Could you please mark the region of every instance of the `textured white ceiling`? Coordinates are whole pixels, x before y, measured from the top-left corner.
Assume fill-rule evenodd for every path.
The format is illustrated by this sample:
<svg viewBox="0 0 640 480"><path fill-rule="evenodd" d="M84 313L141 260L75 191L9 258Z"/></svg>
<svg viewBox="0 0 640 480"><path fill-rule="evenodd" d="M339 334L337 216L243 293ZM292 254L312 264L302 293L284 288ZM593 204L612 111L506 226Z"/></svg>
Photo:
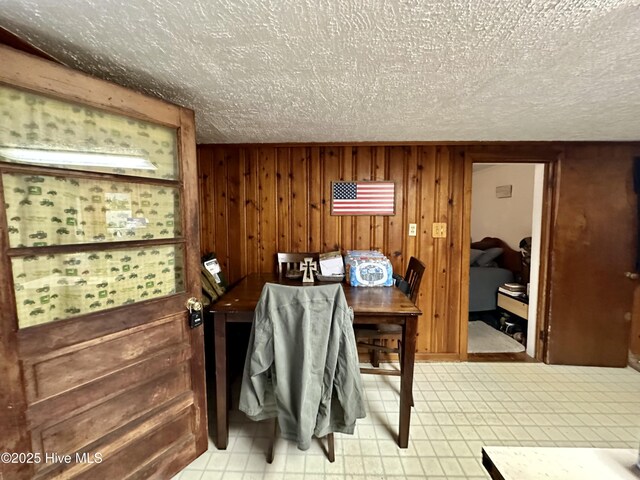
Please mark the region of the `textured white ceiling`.
<svg viewBox="0 0 640 480"><path fill-rule="evenodd" d="M640 140L640 8L638 0L431 0L65 0L0 0L0 24L66 63L90 73L194 109L199 142L453 141L504 140Z"/></svg>

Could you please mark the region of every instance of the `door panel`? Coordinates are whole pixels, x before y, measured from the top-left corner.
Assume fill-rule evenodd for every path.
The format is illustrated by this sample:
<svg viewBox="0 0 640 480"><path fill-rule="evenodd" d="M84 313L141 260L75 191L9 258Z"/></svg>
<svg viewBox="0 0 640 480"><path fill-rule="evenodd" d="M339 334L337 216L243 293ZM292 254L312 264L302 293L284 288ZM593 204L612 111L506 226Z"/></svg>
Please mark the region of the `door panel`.
<svg viewBox="0 0 640 480"><path fill-rule="evenodd" d="M0 191L5 207L0 216L0 282L7 287L0 297L0 357L13 363L3 367L11 384L0 397L3 425L9 426L3 447L12 451L39 454L42 460L26 465L3 465L4 478L123 478L170 477L207 448L203 328L189 329L185 303L190 296L200 297L197 186L193 113L0 46L0 113L4 128L0 128ZM60 461L63 455L70 455L71 461ZM44 454L57 453L55 460Z"/></svg>
<svg viewBox="0 0 640 480"><path fill-rule="evenodd" d="M107 401L111 398L142 384L147 380L158 378L168 371L172 371L181 364L191 361L191 346L187 344L180 344L169 347L120 369L103 378L98 382L91 382L51 398L46 402L40 402L32 403L28 419L30 426L44 425L50 423L51 418L58 420L70 412L80 412Z"/></svg>
<svg viewBox="0 0 640 480"><path fill-rule="evenodd" d="M79 343L73 346L58 350L45 356L32 358L26 357L22 358L26 380L27 398L30 402L41 401L58 394L74 389L87 383L106 376L127 366L132 363L137 363L168 347L188 341L180 318L171 318L147 324L142 328L121 331L116 334L100 338L99 344L93 341ZM60 378L59 372L64 372L64 376Z"/></svg>
<svg viewBox="0 0 640 480"><path fill-rule="evenodd" d="M156 422L160 425L146 435L137 439L129 444L127 449L122 449L114 454L107 460L90 470L86 469L77 477L81 479L112 478L124 479L135 478L145 479L156 475L158 471L167 471L162 461L165 455L177 455L182 450L186 450L193 457L195 450L191 437L191 413L189 409L185 409L177 413L171 420L158 418ZM138 471L133 472L126 466L140 462L141 458L145 462Z"/></svg>
<svg viewBox="0 0 640 480"><path fill-rule="evenodd" d="M589 365L623 367L627 364L629 340L629 312L631 312L634 283L625 277L624 273L633 269L635 254L635 196L632 183L632 171L633 145L609 146L586 144L567 147L559 169L557 207L553 231L553 255L551 262L549 337L546 361L553 364Z"/></svg>
<svg viewBox="0 0 640 480"><path fill-rule="evenodd" d="M98 440L109 433L116 431L121 425L123 417L133 421L153 411L183 393L189 390L188 373L185 364L159 377L153 377L147 382L140 385L135 385L116 396L108 399L87 409L55 424L42 429L40 439L44 451L54 452L69 451L76 451Z"/></svg>

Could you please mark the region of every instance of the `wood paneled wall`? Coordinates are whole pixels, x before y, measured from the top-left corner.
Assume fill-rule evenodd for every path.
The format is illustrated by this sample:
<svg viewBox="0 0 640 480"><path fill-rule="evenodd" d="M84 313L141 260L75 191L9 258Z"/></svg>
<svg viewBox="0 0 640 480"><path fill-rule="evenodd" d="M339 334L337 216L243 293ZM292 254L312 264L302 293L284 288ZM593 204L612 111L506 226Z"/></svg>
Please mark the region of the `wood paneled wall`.
<svg viewBox="0 0 640 480"><path fill-rule="evenodd" d="M465 300L468 287L468 249L462 247L469 242L469 210L472 162L551 162L561 171L561 166L577 170L578 175L557 175L555 187L549 189L548 202L554 202L554 214L549 223L551 247L557 252L555 269L548 270L563 281L569 281L580 259L570 258L571 246L563 244L577 226L561 219L581 212L582 206L573 203L571 192L579 192L595 176L579 174L581 169L593 169L594 162L581 162L586 158L594 157L602 174L627 166L633 153L640 154L640 145L612 143L576 144L569 143L543 144L514 143L498 145L291 145L202 145L198 147L201 209L202 253L215 251L231 282L250 272L274 271L277 251L321 251L376 248L390 257L395 271L403 273L410 256L418 256L427 266L418 302L423 314L419 323L418 358L451 359L466 358L466 322L459 322L467 308ZM335 180L383 180L393 180L396 185L396 216L339 217L330 215L330 181ZM600 189L602 206L620 193L633 202L632 193L619 186ZM556 296L551 307L558 312L557 321L576 299ZM447 239L434 239L431 235L432 222L445 222L448 228ZM615 234L628 236L635 225L620 225ZM408 223L418 223L418 237L408 237ZM549 255L542 260L545 266L552 262ZM555 280L549 275L548 284L551 289ZM609 157L617 159L611 163L601 160ZM546 309L541 316L554 314Z"/></svg>
<svg viewBox="0 0 640 480"><path fill-rule="evenodd" d="M459 340L458 314L457 298L461 295L459 256L450 254L462 250L464 158L454 146L291 146L199 146L202 243L202 252L215 251L231 282L248 273L274 271L275 254L280 251L321 251L360 249L379 249L391 259L395 271L404 273L410 256L421 258L427 266L418 302L424 313L420 323L418 342L419 352L457 355ZM330 182L338 180L384 180L394 180L396 187L396 216L330 216ZM432 222L446 222L449 227L448 238L431 238ZM408 237L408 223L418 223L418 237Z"/></svg>

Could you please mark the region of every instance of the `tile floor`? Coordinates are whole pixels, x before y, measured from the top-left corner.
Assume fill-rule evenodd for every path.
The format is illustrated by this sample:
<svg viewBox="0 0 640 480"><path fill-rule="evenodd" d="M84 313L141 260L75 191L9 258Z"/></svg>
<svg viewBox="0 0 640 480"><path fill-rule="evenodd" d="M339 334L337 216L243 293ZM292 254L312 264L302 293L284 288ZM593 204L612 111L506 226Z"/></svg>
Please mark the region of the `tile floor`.
<svg viewBox="0 0 640 480"><path fill-rule="evenodd" d="M328 463L318 440L307 452L300 452L293 443L278 438L273 465L266 464L265 457L269 433L268 425L249 421L237 409L230 414L230 441L227 451L218 451L210 440L210 449L173 478L182 480L317 479L482 479L489 478L481 464L482 445L637 448L640 440L640 373L632 369L554 366L532 363L416 363L414 382L414 409L412 413L409 449L398 449L394 439L398 423L399 377L363 376L368 406L368 418L358 422L354 436L336 434L336 462Z"/></svg>

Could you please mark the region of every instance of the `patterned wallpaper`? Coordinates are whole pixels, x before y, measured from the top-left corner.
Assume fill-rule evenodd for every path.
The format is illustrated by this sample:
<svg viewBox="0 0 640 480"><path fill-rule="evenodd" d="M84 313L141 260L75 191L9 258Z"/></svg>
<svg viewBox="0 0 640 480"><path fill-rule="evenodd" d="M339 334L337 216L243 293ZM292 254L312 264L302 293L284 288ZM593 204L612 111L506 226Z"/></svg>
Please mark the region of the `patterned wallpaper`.
<svg viewBox="0 0 640 480"><path fill-rule="evenodd" d="M10 244L11 248L109 241L172 238L180 235L181 221L179 217L179 193L176 188L108 181L99 181L61 177L4 173L2 177L7 215Z"/></svg>
<svg viewBox="0 0 640 480"><path fill-rule="evenodd" d="M35 255L13 258L12 265L19 323L20 328L27 327L154 298L160 297L184 290L183 252L179 246L165 246L65 254Z"/></svg>
<svg viewBox="0 0 640 480"><path fill-rule="evenodd" d="M18 163L176 181L175 186L133 182L121 178L105 179L85 178L81 173L53 174L2 172L1 178L10 248L34 248L34 254L11 256L19 328L24 328L184 291L183 250L179 243L151 246L126 247L128 242L181 237L179 177L176 130L6 87L0 86L0 162ZM114 166L96 166L96 161L117 162L123 159L103 156L124 154L142 158L149 169L132 168L133 162ZM78 252L74 245L95 244L95 250ZM104 242L121 242L116 246L100 246ZM16 157L16 152L30 156L27 160ZM38 247L48 247L47 253L39 254ZM60 160L51 160L52 150Z"/></svg>
<svg viewBox="0 0 640 480"><path fill-rule="evenodd" d="M177 158L177 137L174 129L105 112L86 106L77 105L22 91L5 86L0 87L0 147L22 148L32 150L47 150L115 154L128 154L142 157L150 161L156 169L144 170L130 168L98 167L83 166L82 170L89 170L154 178L175 179L179 177ZM7 156L0 151L0 160L16 162ZM61 168L78 168L60 164L55 164Z"/></svg>

